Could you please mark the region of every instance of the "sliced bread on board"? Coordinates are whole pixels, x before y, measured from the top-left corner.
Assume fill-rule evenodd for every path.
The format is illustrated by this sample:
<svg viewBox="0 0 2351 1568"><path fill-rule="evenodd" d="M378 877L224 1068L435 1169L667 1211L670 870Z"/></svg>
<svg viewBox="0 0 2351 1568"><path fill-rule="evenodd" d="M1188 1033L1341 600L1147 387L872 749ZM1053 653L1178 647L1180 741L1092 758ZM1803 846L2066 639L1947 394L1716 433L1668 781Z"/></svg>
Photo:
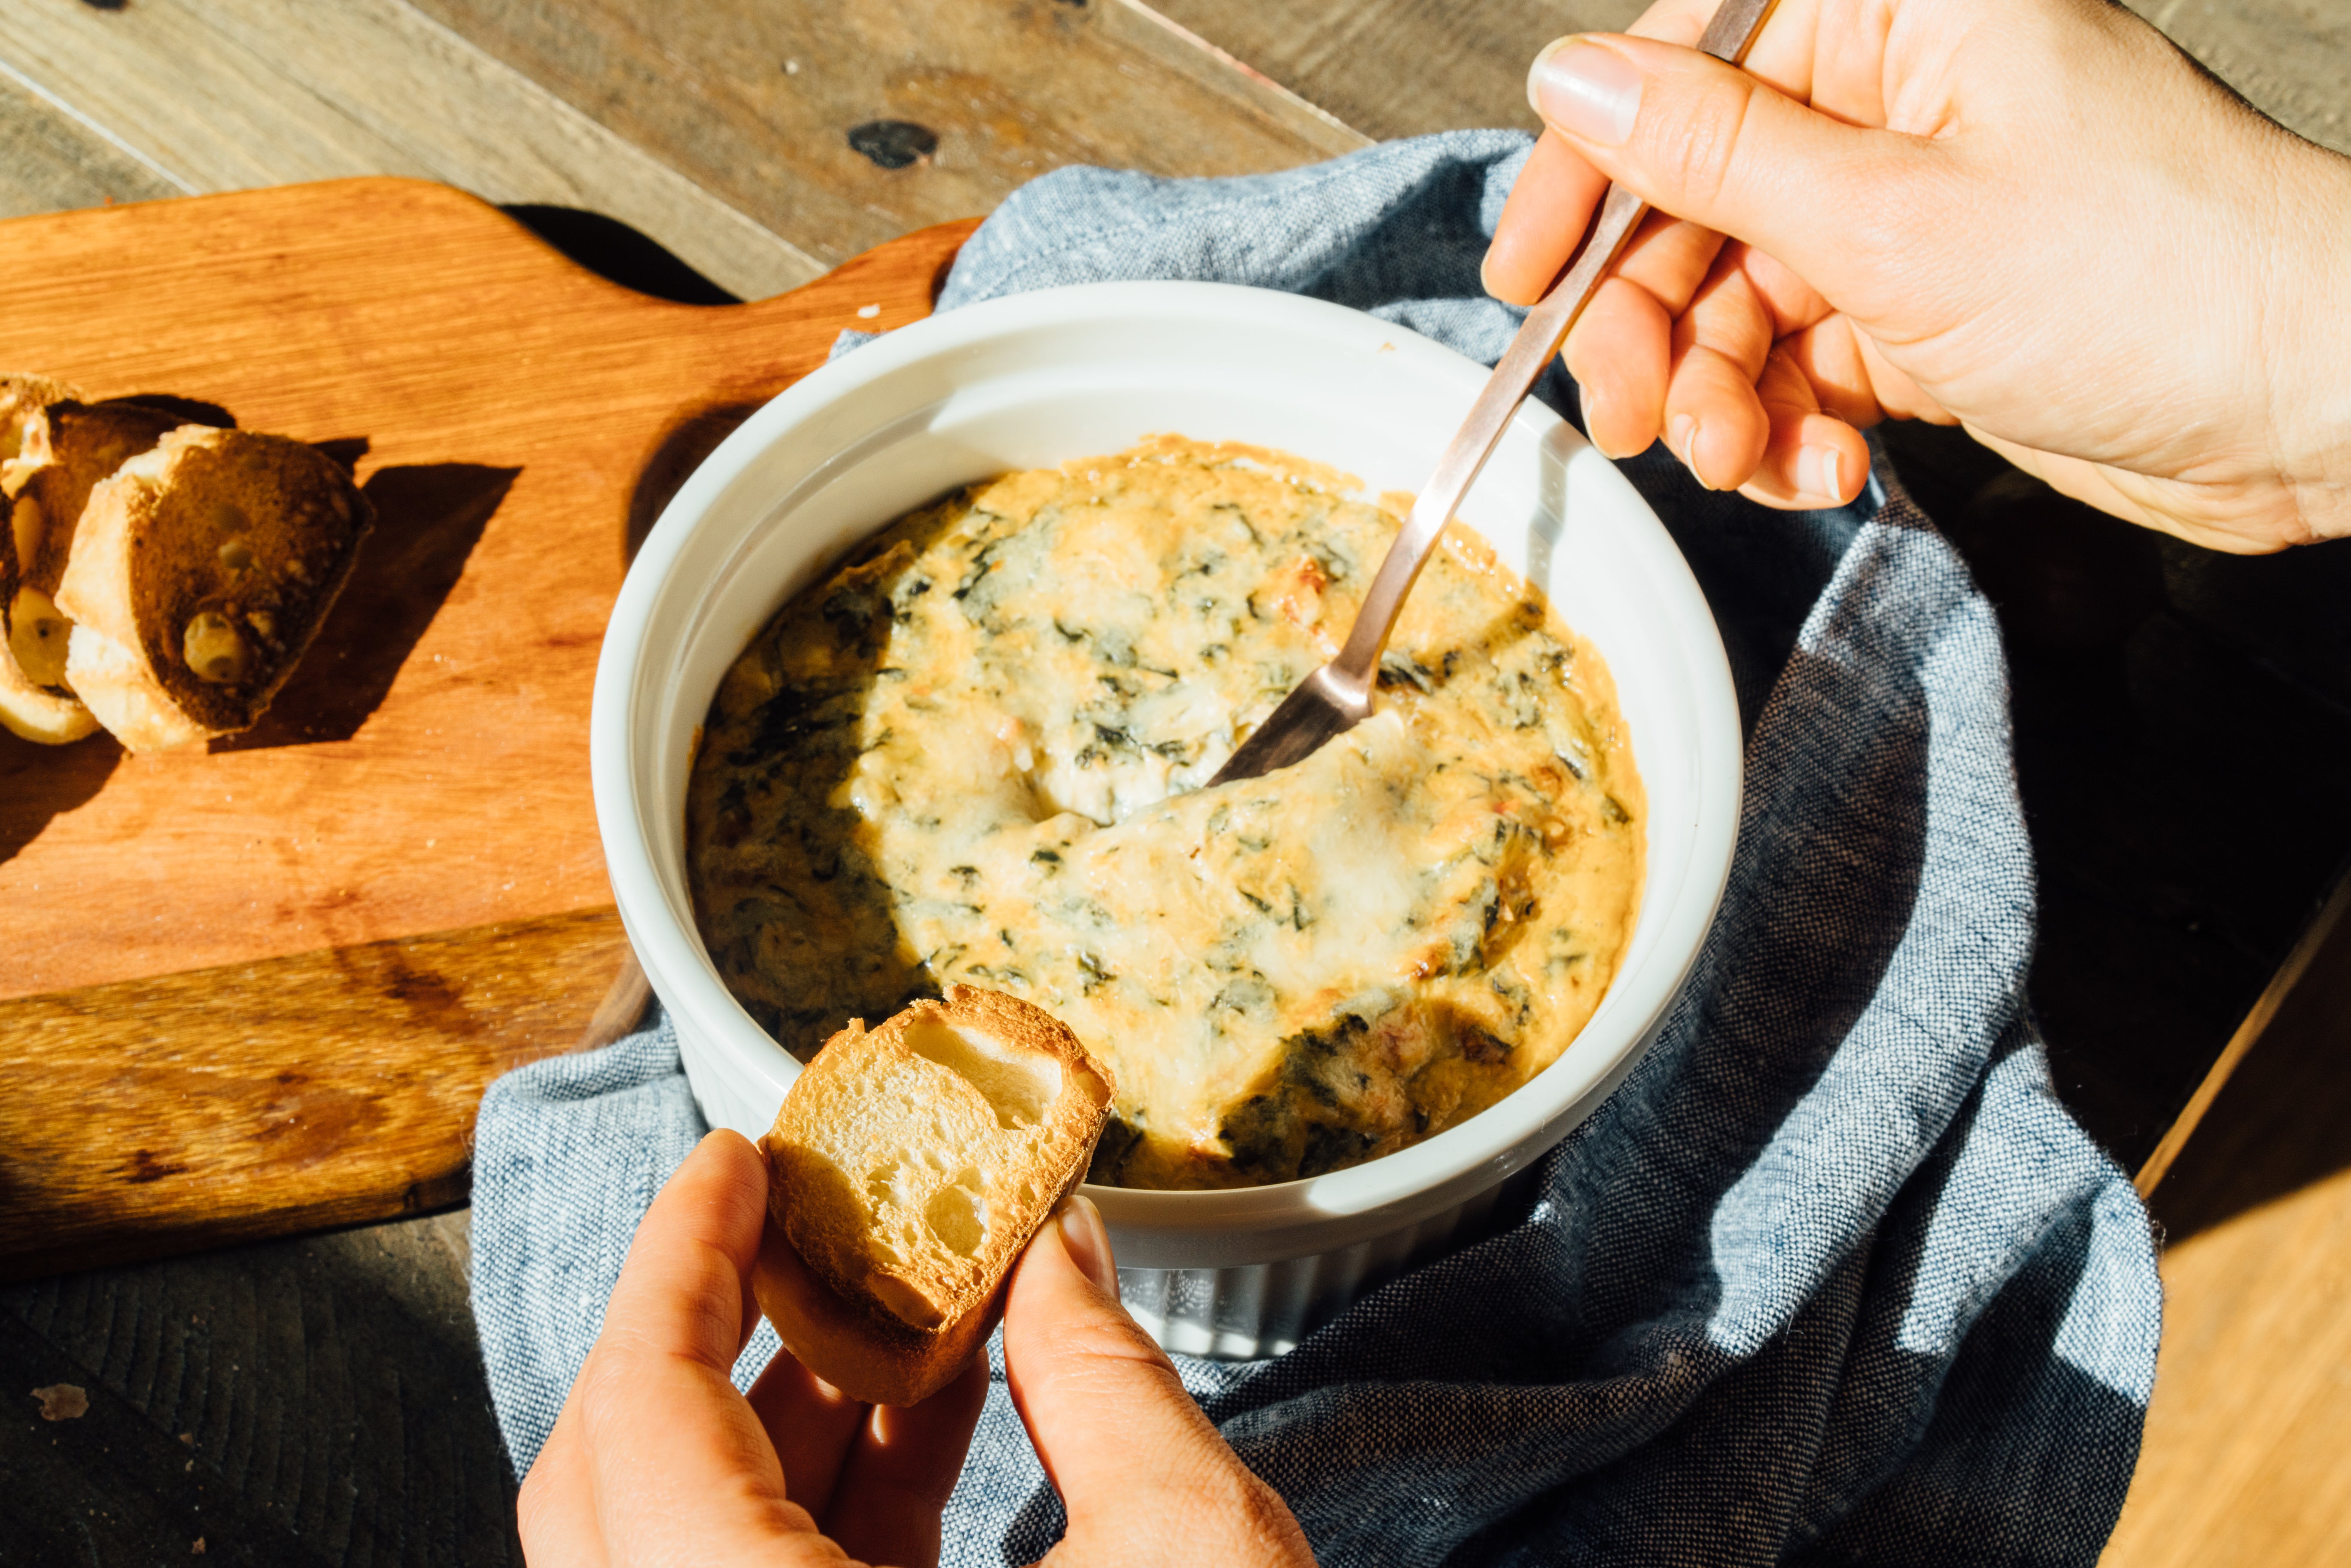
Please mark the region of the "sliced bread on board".
<svg viewBox="0 0 2351 1568"><path fill-rule="evenodd" d="M126 463L93 491L79 523L56 601L71 625L66 682L104 726L133 751L156 750L247 729L258 719L315 635L353 567L373 513L346 468L312 446L286 437L184 425Z"/></svg>
<svg viewBox="0 0 2351 1568"><path fill-rule="evenodd" d="M30 739L56 745L79 738L96 728L96 721L64 682L68 626L54 601L79 517L93 488L126 459L148 448L181 421L170 413L130 402L86 402L64 384L30 375L0 378L0 415L9 425L0 455L0 492L9 509L7 559L0 564L0 724Z"/></svg>
<svg viewBox="0 0 2351 1568"><path fill-rule="evenodd" d="M1085 1172L1115 1090L1111 1076L1067 1028L1039 1008L998 993L955 986L942 1001L918 1000L875 1030L856 1020L831 1038L794 1082L761 1148L769 1164L769 1228L753 1282L758 1301L786 1345L810 1370L853 1398L894 1406L913 1405L950 1382L986 1340L1002 1281L1031 1238Z"/></svg>

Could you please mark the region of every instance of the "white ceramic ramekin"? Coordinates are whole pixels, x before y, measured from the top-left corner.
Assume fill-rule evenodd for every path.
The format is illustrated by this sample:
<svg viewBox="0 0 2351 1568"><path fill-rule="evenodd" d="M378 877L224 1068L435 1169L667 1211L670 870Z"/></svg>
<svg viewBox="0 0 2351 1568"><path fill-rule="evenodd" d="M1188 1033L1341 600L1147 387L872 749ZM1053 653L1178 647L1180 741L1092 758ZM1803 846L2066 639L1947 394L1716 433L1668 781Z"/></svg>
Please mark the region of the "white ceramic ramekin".
<svg viewBox="0 0 2351 1568"><path fill-rule="evenodd" d="M1368 492L1417 489L1488 374L1484 367L1410 331L1350 309L1290 295L1205 284L1128 282L1033 292L970 307L904 328L806 378L752 416L690 477L654 527L630 570L603 644L590 727L594 792L609 873L630 940L677 1026L689 1082L708 1121L756 1137L766 1131L799 1065L732 999L695 934L684 863L684 803L693 740L724 672L774 611L854 542L914 506L977 477L1120 450L1155 432L1248 442L1305 456L1360 476ZM1609 995L1564 1054L1504 1103L1406 1151L1314 1179L1232 1192L1155 1192L1088 1186L1109 1224L1129 1305L1169 1348L1232 1358L1280 1353L1374 1283L1473 1233L1506 1177L1533 1162L1594 1109L1637 1060L1693 962L1729 872L1741 789L1736 701L1718 632L1688 569L1657 519L1616 470L1546 408L1523 407L1458 516L1549 593L1567 622L1596 643L1613 669L1649 800L1646 886L1634 938Z"/></svg>

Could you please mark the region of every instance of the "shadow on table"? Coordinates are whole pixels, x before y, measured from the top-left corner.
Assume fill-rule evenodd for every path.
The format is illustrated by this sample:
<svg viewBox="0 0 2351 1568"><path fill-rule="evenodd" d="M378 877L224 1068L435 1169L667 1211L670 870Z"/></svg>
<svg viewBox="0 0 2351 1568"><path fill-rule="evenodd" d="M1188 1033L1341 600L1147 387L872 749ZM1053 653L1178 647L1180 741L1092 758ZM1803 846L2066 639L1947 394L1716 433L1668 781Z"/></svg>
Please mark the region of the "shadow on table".
<svg viewBox="0 0 2351 1568"><path fill-rule="evenodd" d="M231 1562L297 1568L365 1563L386 1568L501 1568L522 1562L514 1519L515 1483L494 1416L467 1304L465 1264L448 1244L450 1218L380 1225L0 1288L0 1372L11 1392L0 1434L0 1563ZM59 1382L85 1389L90 1410L79 1420L43 1422L26 1390Z"/></svg>
<svg viewBox="0 0 2351 1568"><path fill-rule="evenodd" d="M2057 495L1957 431L1896 423L1880 431L1909 489L1960 550L2000 613L2010 661L2019 784L2041 873L2039 941L2030 984L2061 1098L2127 1170L2138 1167L2163 1138L2329 889L2327 872L2351 852L2351 820L2338 807L2351 782L2351 540L2260 559L2222 555L2135 528Z"/></svg>

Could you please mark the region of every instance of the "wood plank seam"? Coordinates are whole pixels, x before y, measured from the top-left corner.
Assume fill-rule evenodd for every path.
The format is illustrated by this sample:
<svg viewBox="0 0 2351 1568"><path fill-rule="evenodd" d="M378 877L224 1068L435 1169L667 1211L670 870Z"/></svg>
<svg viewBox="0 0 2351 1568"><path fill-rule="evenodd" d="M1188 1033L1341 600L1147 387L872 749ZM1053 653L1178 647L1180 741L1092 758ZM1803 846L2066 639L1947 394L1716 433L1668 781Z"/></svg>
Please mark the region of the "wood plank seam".
<svg viewBox="0 0 2351 1568"><path fill-rule="evenodd" d="M0 72L18 86L183 194L200 194L202 187L193 184L119 132L109 121L86 112L77 104L51 90L46 81L22 69L4 54L0 54Z"/></svg>
<svg viewBox="0 0 2351 1568"><path fill-rule="evenodd" d="M713 216L739 230L755 247L775 247L783 265L741 276L745 287L737 287L714 277L746 300L758 300L813 280L827 269L827 264L633 143L616 136L593 119L463 37L441 20L401 1L401 9L412 19L409 25L442 37L452 50L460 50L482 63L478 68L496 71L533 96L539 111L564 124L571 134L611 148L615 155L643 163L648 170L690 192L697 203L713 209Z"/></svg>
<svg viewBox="0 0 2351 1568"><path fill-rule="evenodd" d="M2261 1039L2338 925L2351 913L2351 870L2338 875L2335 889L2276 971L2181 1112L2134 1179L2142 1199L2152 1196L2239 1065Z"/></svg>
<svg viewBox="0 0 2351 1568"><path fill-rule="evenodd" d="M839 258L924 223L990 209L1016 186L1059 166L1091 163L1175 177L1263 172L1329 155L1327 124L1305 135L1303 116L1283 128L1233 68L1222 71L1197 48L1179 65L1110 37L1100 5L1024 0L910 6L880 0L741 7L664 7L655 0L413 0L628 140L660 148L672 164L819 256ZM850 139L854 127L878 121L913 122L930 137L929 150L901 163L874 158Z"/></svg>
<svg viewBox="0 0 2351 1568"><path fill-rule="evenodd" d="M209 0L201 6L153 0L120 13L0 0L0 61L13 77L191 193L353 174L389 173L436 177L493 201L592 207L642 230L724 287L747 298L765 298L813 279L824 267L816 258L403 0L342 0L333 7L309 7L282 0ZM204 99L172 89L193 72L216 85Z"/></svg>
<svg viewBox="0 0 2351 1568"><path fill-rule="evenodd" d="M1103 37L1198 81L1332 157L1375 145L1374 139L1188 28L1136 0L1105 0L1097 12Z"/></svg>

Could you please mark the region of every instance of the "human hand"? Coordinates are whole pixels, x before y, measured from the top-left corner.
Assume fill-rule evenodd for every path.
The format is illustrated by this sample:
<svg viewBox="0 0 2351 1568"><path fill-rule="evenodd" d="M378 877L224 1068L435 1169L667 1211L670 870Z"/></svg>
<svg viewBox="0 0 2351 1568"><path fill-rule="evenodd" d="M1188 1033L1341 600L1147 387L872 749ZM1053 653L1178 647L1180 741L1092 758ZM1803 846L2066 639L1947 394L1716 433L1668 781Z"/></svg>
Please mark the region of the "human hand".
<svg viewBox="0 0 2351 1568"><path fill-rule="evenodd" d="M1656 207L1565 344L1594 444L1627 455L1662 436L1703 483L1779 507L1833 505L1858 494L1868 457L1857 430L1890 415L1954 423L2059 489L2127 519L2224 550L2253 553L2351 531L2351 272L2339 258L2351 222L2351 164L2261 118L2127 11L2092 0L1782 0L1740 71L1692 50L1715 0L1658 0L1626 36L1562 39L1535 63L1529 92L1548 127L1508 201L1485 270L1498 298L1530 303L1564 265L1609 179L1624 182Z"/></svg>
<svg viewBox="0 0 2351 1568"><path fill-rule="evenodd" d="M941 1511L957 1477L987 1392L987 1369L982 1361L926 1402L903 1410L852 1402L808 1372L788 1352L778 1354L745 1397L727 1376L759 1319L749 1284L766 1219L767 1161L738 1134L708 1134L664 1186L640 1225L593 1347L517 1500L519 1529L528 1561L566 1568L651 1568L662 1564L839 1564L851 1560L928 1568L939 1556Z"/></svg>
<svg viewBox="0 0 2351 1568"><path fill-rule="evenodd" d="M767 1163L744 1138L725 1131L708 1135L661 1192L638 1230L598 1339L517 1502L521 1536L531 1562L586 1568L651 1568L657 1564L935 1563L941 1520L987 1392L983 1361L925 1404L902 1411L850 1401L780 1353L745 1397L727 1378L758 1317L748 1284L766 1220ZM1182 1388L1171 1364L1118 1304L1108 1238L1092 1204L1078 1198L1030 1244L1008 1283L1005 1323L1010 1392L1070 1517L1069 1532L1046 1561L1054 1564L1231 1563L1249 1568L1311 1565L1302 1536L1280 1499L1245 1468Z"/></svg>
<svg viewBox="0 0 2351 1568"><path fill-rule="evenodd" d="M1011 1277L1003 1322L1009 1392L1068 1516L1068 1531L1040 1568L1176 1568L1207 1563L1241 1568L1312 1568L1313 1556L1280 1496L1245 1467L1186 1391L1169 1358L1120 1305L1109 1238L1092 1204L1078 1197L1032 1242Z"/></svg>

